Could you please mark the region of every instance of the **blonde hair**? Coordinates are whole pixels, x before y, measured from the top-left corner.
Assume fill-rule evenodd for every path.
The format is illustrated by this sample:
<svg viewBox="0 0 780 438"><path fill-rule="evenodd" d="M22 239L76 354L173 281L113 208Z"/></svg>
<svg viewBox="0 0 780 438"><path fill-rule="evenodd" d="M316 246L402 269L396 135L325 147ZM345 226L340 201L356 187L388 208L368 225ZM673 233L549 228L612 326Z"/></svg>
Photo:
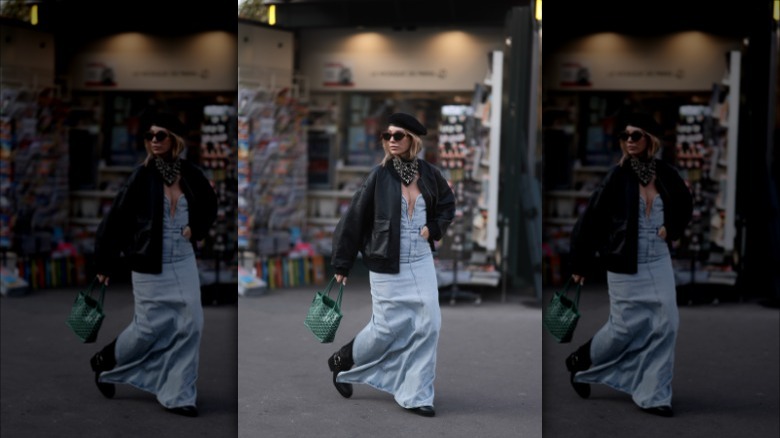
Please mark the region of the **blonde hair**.
<svg viewBox="0 0 780 438"><path fill-rule="evenodd" d="M183 152L186 147L186 143L184 139L180 136L166 129L166 132L171 140L171 150L170 148L171 157L177 157ZM144 160L142 164L146 166L154 159L154 155L151 150L150 141L144 140L144 145L147 152L147 156Z"/></svg>
<svg viewBox="0 0 780 438"><path fill-rule="evenodd" d="M406 130L402 130L410 139L410 147L400 158L410 160L418 155L422 149L423 145L422 139L417 135ZM389 151L388 144L389 140L380 139L385 155L381 161L381 165L384 166L393 159L394 155Z"/></svg>
<svg viewBox="0 0 780 438"><path fill-rule="evenodd" d="M647 140L647 146L643 152L646 156L646 158L653 158L656 154L662 147L662 141L657 137L643 130L641 131ZM622 165L630 156L627 151L626 146L626 141L619 140L620 146L622 152L622 156L619 161L619 164Z"/></svg>

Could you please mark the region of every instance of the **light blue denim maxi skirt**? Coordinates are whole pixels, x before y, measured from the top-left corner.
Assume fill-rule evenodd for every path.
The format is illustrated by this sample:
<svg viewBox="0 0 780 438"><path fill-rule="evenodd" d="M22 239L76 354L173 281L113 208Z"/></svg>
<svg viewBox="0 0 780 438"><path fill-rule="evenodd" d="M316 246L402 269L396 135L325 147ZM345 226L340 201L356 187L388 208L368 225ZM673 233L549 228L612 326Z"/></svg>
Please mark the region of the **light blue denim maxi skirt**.
<svg viewBox="0 0 780 438"><path fill-rule="evenodd" d="M591 346L592 367L575 375L575 381L583 383L603 384L631 395L634 402L641 408L671 406L674 357L679 321L673 270L667 243L656 234L663 223L663 202L659 195L652 202L650 216L646 216L644 199L640 198L638 257L638 272L634 274L607 273L610 302L610 315L607 323L594 335Z"/></svg>
<svg viewBox="0 0 780 438"><path fill-rule="evenodd" d="M437 347L441 323L441 316L438 298L438 287L430 244L419 234L426 221L425 203L421 195L416 200L412 218L407 215L406 200L402 198L401 231L401 255L400 272L396 274L370 273L372 301L372 314L370 322L357 334L353 346L354 368L338 374L337 381L342 383L365 384L394 395L395 402L405 408L411 408L434 405L434 385Z"/></svg>
<svg viewBox="0 0 780 438"><path fill-rule="evenodd" d="M203 326L203 311L201 303L199 276L192 244L180 234L188 220L187 199L183 195L178 199L174 218L170 216L170 201L165 197L165 211L163 223L163 261L161 274L131 273L135 304L133 320L118 337L115 349L117 365L114 369L101 373L100 381L106 383L127 384L156 395L160 404L167 408L187 406L196 406L196 382L198 374L200 340Z"/></svg>

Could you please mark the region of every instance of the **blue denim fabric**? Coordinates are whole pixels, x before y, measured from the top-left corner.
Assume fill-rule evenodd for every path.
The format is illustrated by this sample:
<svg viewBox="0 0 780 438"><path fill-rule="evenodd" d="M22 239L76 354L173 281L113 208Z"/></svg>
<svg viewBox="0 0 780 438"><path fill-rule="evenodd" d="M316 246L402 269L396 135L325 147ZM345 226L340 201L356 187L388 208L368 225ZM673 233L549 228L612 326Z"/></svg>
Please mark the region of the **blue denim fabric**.
<svg viewBox="0 0 780 438"><path fill-rule="evenodd" d="M181 230L188 222L188 207L186 198L182 195L178 200L174 216L164 213L163 228L163 261L161 274L150 274L131 272L135 305L133 320L118 337L115 350L117 365L114 369L101 373L100 382L128 384L145 391L155 394L160 404L168 408L196 405L200 341L203 325L203 312L201 302L199 276L192 244L181 235ZM170 212L170 201L165 197L165 212Z"/></svg>
<svg viewBox="0 0 780 438"><path fill-rule="evenodd" d="M338 374L337 381L345 383L362 383L392 394L399 405L405 408L433 406L437 346L441 324L441 317L438 298L438 288L430 245L419 233L426 221L426 205L421 195L416 198L412 217L408 215L406 200L402 199L400 273L394 274L370 273L372 300L372 316L370 322L357 334L353 347L354 368Z"/></svg>
<svg viewBox="0 0 780 438"><path fill-rule="evenodd" d="M640 199L638 256L638 272L634 274L622 274L608 272L607 276L610 299L610 315L607 323L594 335L591 347L592 368L576 374L575 381L583 383L600 383L629 394L637 405L643 408L662 406L671 406L674 357L679 321L673 270L667 243L656 234L663 223L663 203L660 196L655 196L648 216L644 199Z"/></svg>

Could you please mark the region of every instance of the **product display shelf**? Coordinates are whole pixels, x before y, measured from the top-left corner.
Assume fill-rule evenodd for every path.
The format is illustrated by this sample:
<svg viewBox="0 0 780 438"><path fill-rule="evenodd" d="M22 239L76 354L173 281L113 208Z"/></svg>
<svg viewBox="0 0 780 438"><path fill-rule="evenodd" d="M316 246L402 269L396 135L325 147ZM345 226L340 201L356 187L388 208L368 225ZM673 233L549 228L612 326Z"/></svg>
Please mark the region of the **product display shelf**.
<svg viewBox="0 0 780 438"><path fill-rule="evenodd" d="M736 119L732 117L737 108L738 102L729 86L715 83L710 105L687 105L680 108L677 127L676 164L692 192L694 204L693 218L683 237L675 245L675 278L678 286L714 285L735 286L738 280L739 268L736 262L738 255L735 250L734 195L736 179L734 175L736 163L736 152L731 145L736 143Z"/></svg>
<svg viewBox="0 0 780 438"><path fill-rule="evenodd" d="M217 218L208 235L201 244L199 248L201 254L200 271L201 286L208 292L213 292L213 299L217 301L228 301L222 294L221 285L237 285L237 257L238 245L236 237L237 205L236 120L235 108L231 105L208 105L203 108L203 121L201 126L199 164L216 191L218 203ZM230 297L236 298L231 292Z"/></svg>
<svg viewBox="0 0 780 438"><path fill-rule="evenodd" d="M303 243L307 209L307 177L306 106L283 90L271 90L259 88L243 88L239 90L238 133L238 247L240 251L261 257L281 257L288 253L297 245Z"/></svg>

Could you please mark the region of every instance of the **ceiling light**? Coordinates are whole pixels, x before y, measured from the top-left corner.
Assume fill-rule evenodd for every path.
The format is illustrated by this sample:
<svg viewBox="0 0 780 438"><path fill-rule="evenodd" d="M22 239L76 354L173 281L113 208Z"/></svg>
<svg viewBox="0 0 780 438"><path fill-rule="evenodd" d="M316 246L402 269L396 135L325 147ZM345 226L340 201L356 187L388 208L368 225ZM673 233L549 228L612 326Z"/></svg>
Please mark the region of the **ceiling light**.
<svg viewBox="0 0 780 438"><path fill-rule="evenodd" d="M268 24L272 26L276 25L276 5L271 5L269 6L268 15Z"/></svg>
<svg viewBox="0 0 780 438"><path fill-rule="evenodd" d="M540 22L542 21L542 0L536 0L535 15L536 20ZM780 0L775 0L777 1L775 2L780 1Z"/></svg>
<svg viewBox="0 0 780 438"><path fill-rule="evenodd" d="M774 0L773 15L775 21L780 21L780 0Z"/></svg>

